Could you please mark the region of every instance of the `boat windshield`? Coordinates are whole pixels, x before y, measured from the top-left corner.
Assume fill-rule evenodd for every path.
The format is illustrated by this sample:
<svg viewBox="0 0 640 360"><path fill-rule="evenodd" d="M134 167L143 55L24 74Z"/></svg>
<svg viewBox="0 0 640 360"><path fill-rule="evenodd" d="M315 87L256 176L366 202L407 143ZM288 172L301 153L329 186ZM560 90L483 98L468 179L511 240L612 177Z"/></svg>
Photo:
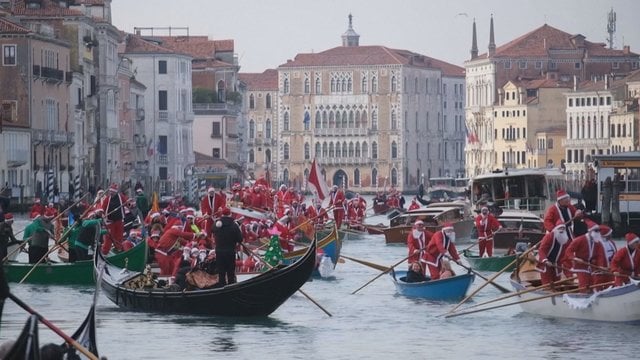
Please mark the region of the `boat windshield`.
<svg viewBox="0 0 640 360"><path fill-rule="evenodd" d="M474 180L473 187L473 203L492 202L503 208L510 209L525 209L531 211L545 210L544 202L547 197L546 191L547 183L545 175L527 175L525 176L493 177Z"/></svg>

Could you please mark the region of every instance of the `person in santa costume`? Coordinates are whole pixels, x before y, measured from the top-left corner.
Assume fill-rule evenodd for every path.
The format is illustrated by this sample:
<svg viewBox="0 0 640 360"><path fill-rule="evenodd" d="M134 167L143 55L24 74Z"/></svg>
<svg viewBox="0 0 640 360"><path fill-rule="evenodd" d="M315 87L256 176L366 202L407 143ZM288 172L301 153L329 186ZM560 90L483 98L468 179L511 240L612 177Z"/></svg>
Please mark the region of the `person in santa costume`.
<svg viewBox="0 0 640 360"><path fill-rule="evenodd" d="M44 215L45 207L41 202L40 198L36 198L34 199L34 203L32 206L30 210L30 214L29 218L31 219L35 219L36 217Z"/></svg>
<svg viewBox="0 0 640 360"><path fill-rule="evenodd" d="M342 223L345 215L344 203L345 199L345 195L343 191L339 189L337 185L333 185L332 189L329 195L330 195L329 208L333 207L334 220L338 229L340 229Z"/></svg>
<svg viewBox="0 0 640 360"><path fill-rule="evenodd" d="M414 224L411 232L407 236L407 240L408 252L409 256L408 261L410 268L413 263L418 262L424 261L425 257L424 254L426 250L427 245L430 241L433 235L430 231L425 230L424 222L421 220L417 220ZM425 271L421 263L420 268L424 276Z"/></svg>
<svg viewBox="0 0 640 360"><path fill-rule="evenodd" d="M480 257L483 257L485 253L491 258L493 254L493 243L494 245L493 237L494 233L502 227L494 215L490 213L487 206L481 208L481 213L475 218L475 224L478 235L478 239L479 253Z"/></svg>
<svg viewBox="0 0 640 360"><path fill-rule="evenodd" d="M611 261L611 270L615 276L615 286L621 286L630 282L629 276L640 277L640 239L635 233L628 233L625 235L626 245L618 250L613 257Z"/></svg>
<svg viewBox="0 0 640 360"><path fill-rule="evenodd" d="M582 218L582 211L577 209L571 204L569 195L565 190L559 189L556 193L557 201L546 209L544 217L544 226L546 231L551 232L555 227L559 219L560 221L561 219L566 226L569 239L574 239L573 230L573 221L578 220Z"/></svg>
<svg viewBox="0 0 640 360"><path fill-rule="evenodd" d="M185 245L190 241L195 240L200 234L191 233L182 231L180 225L175 225L162 234L155 248L155 257L161 270L160 275L163 276L174 276L179 266L182 259L182 254L179 250L179 248Z"/></svg>
<svg viewBox="0 0 640 360"><path fill-rule="evenodd" d="M102 253L106 255L111 248L113 241L113 247L118 251L123 251L122 245L124 234L124 206L128 200L126 196L118 192L118 185L114 183L109 187L107 196L103 199L101 207L106 215L106 225L108 234L104 237L102 247Z"/></svg>
<svg viewBox="0 0 640 360"><path fill-rule="evenodd" d="M415 210L420 208L420 205L418 203L416 198L414 198L414 200L413 198L409 207L408 206L408 211Z"/></svg>
<svg viewBox="0 0 640 360"><path fill-rule="evenodd" d="M452 223L446 223L441 230L436 232L431 238L427 246L425 254L425 261L428 266L431 280L436 280L440 278L443 258L448 254L455 262L459 261L459 255L455 246L455 231Z"/></svg>
<svg viewBox="0 0 640 360"><path fill-rule="evenodd" d="M611 265L611 261L613 257L617 251L617 247L615 243L612 238L612 229L605 225L600 225L600 233L602 238L601 243L603 247L605 256L606 263L605 268L609 269ZM593 280L594 284L602 284L609 283L615 280L614 276L608 271L600 269L596 269L593 274ZM596 290L603 290L604 287L597 287Z"/></svg>
<svg viewBox="0 0 640 360"><path fill-rule="evenodd" d="M586 293L590 292L590 286L594 285L592 274L596 268L591 266L602 267L606 266L606 260L603 247L601 243L601 237L599 225L591 221L587 221L588 231L586 234L574 238L570 243L567 249L566 255L568 259L572 260L572 266L571 271L578 277L578 283L582 293Z"/></svg>
<svg viewBox="0 0 640 360"><path fill-rule="evenodd" d="M561 220L558 220L555 227L541 239L537 256L537 265L536 270L541 272L541 281L543 285L551 283L559 280L562 273L563 262L565 258L566 249L570 240L567 232L565 223Z"/></svg>
<svg viewBox="0 0 640 360"><path fill-rule="evenodd" d="M226 207L226 198L220 193L215 191L215 187L209 187L206 196L204 196L200 203L200 210L202 215L205 219L205 225L203 230L207 233L210 234L213 228L214 219L220 216L219 209Z"/></svg>

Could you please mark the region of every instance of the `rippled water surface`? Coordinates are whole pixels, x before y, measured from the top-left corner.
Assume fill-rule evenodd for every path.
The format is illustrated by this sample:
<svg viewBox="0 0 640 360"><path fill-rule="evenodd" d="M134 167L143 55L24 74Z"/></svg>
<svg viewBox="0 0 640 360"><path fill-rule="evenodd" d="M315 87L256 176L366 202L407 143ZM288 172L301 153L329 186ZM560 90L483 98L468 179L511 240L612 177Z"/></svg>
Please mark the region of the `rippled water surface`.
<svg viewBox="0 0 640 360"><path fill-rule="evenodd" d="M310 281L302 289L333 315L329 317L301 294L296 294L268 318L212 318L196 316L173 316L127 312L119 309L104 296L99 297L97 312L97 330L100 353L111 359L347 359L519 359L523 358L568 359L637 359L639 326L542 318L522 313L517 305L449 319L440 316L450 310L454 304L415 300L396 295L392 281L385 275L352 296L353 291L377 275L378 271L352 262L338 263L332 279ZM10 284L13 293L70 334L79 325L91 303L93 292L92 287L72 287L24 285ZM407 255L405 246L385 246L383 236L352 236L344 241L343 254L389 267ZM9 301L5 306L0 333L1 341L17 336L28 314ZM491 300L501 294L494 288L488 285L474 297L475 301ZM59 337L42 325L40 331L41 342L60 342ZM507 275L501 275L497 281L508 288ZM477 279L471 291L485 282ZM20 229L25 223L18 221L16 228Z"/></svg>

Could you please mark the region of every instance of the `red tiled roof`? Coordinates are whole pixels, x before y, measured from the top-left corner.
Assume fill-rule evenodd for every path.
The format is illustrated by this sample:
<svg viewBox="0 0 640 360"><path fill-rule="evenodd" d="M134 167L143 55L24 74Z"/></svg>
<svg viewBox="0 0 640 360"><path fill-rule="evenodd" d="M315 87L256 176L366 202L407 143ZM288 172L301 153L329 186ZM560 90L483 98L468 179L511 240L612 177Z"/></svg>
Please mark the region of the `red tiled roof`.
<svg viewBox="0 0 640 360"><path fill-rule="evenodd" d="M541 79L537 79L522 81L518 84L527 89L553 88L568 88L572 86L571 84L559 80L543 78L539 78Z"/></svg>
<svg viewBox="0 0 640 360"><path fill-rule="evenodd" d="M233 52L234 50L234 40L228 39L224 40L214 40L215 46L215 50L218 52Z"/></svg>
<svg viewBox="0 0 640 360"><path fill-rule="evenodd" d="M152 41L146 40L138 35L132 34L128 34L126 42L125 53L157 53L172 54L176 52L165 47L159 45Z"/></svg>
<svg viewBox="0 0 640 360"><path fill-rule="evenodd" d="M81 4L88 5L104 5L104 0L75 0L75 5L83 5Z"/></svg>
<svg viewBox="0 0 640 360"><path fill-rule="evenodd" d="M545 24L544 25L517 38L503 45L497 47L493 57L519 58L526 57L546 57L554 50L578 50L579 48L574 43L573 39L583 37L582 35L573 35ZM622 50L608 49L601 43L595 43L584 40L584 48L590 56L620 57L625 56ZM554 58L566 57L563 54L554 54ZM486 58L488 54L484 53L478 58ZM567 55L570 57L575 57L575 55ZM632 53L631 55L638 55Z"/></svg>
<svg viewBox="0 0 640 360"><path fill-rule="evenodd" d="M22 26L16 23L10 21L4 18L0 18L0 33L7 34L27 34L31 32L29 29Z"/></svg>
<svg viewBox="0 0 640 360"><path fill-rule="evenodd" d="M273 69L268 69L261 73L238 73L239 80L247 85L247 90L251 91L262 90L271 90L278 91L278 74L277 70Z"/></svg>
<svg viewBox="0 0 640 360"><path fill-rule="evenodd" d="M196 61L192 61L192 69L196 69L219 68L224 68L235 67L235 65L222 61L215 59L207 59L203 61L203 60L200 59Z"/></svg>
<svg viewBox="0 0 640 360"><path fill-rule="evenodd" d="M318 53L303 53L296 55L295 59L281 65L280 68L312 66L340 66L363 65L388 65L392 64L414 66L419 67L440 69L445 75L454 76L464 76L464 68L406 50L391 49L383 46L358 46L346 47L340 46Z"/></svg>
<svg viewBox="0 0 640 360"><path fill-rule="evenodd" d="M13 14L19 16L38 16L49 17L72 16L84 16L84 13L80 11L64 7L60 7L58 3L51 0L41 0L41 8L28 8L25 3L25 0L16 0L14 6Z"/></svg>
<svg viewBox="0 0 640 360"><path fill-rule="evenodd" d="M211 40L206 36L158 36L154 37L162 41L162 46L175 50L179 52L191 55L195 59L214 59L216 52L224 52L229 51L233 52L234 48L234 40Z"/></svg>

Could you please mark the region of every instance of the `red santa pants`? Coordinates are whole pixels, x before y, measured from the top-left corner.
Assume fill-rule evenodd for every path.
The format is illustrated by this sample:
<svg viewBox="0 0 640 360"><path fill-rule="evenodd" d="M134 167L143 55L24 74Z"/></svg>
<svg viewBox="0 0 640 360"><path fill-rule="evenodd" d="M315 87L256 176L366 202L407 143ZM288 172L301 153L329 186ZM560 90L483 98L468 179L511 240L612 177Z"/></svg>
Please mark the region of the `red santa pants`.
<svg viewBox="0 0 640 360"><path fill-rule="evenodd" d="M482 239L481 241L480 239L478 244L480 253L480 257L484 256L485 252L490 258L493 254L493 239Z"/></svg>
<svg viewBox="0 0 640 360"><path fill-rule="evenodd" d="M340 228L344 218L344 213L345 215L344 209L340 208L341 209L334 209L333 212L334 216L334 220L336 224L337 228Z"/></svg>
<svg viewBox="0 0 640 360"><path fill-rule="evenodd" d="M556 269L555 269L548 266L547 267L546 271L542 272L541 273L541 281L542 285L545 285L560 280L560 276L556 274Z"/></svg>
<svg viewBox="0 0 640 360"><path fill-rule="evenodd" d="M107 225L106 224L108 234L104 235L103 238L102 253L106 255L110 250L113 242L113 247L118 251L122 251L122 246L124 230L124 224L122 220L116 220Z"/></svg>
<svg viewBox="0 0 640 360"><path fill-rule="evenodd" d="M155 257L157 261L160 268L160 276L175 276L180 264L182 257L180 251L175 251L167 253L156 249L155 253Z"/></svg>

